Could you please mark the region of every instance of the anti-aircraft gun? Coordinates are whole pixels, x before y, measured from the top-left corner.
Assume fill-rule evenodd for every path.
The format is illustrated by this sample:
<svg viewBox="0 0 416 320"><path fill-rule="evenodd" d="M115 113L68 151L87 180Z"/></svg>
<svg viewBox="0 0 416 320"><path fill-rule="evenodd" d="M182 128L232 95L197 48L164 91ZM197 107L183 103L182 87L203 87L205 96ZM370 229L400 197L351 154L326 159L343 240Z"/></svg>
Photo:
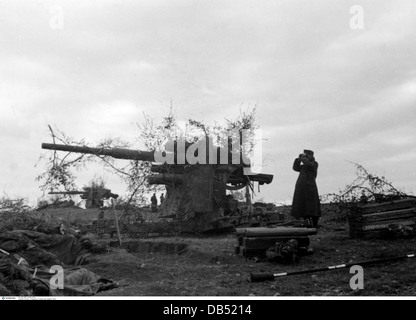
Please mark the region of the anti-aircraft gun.
<svg viewBox="0 0 416 320"><path fill-rule="evenodd" d="M76 195L80 195L80 199L86 200L86 208L99 208L103 206L103 200L112 198L117 199L119 195L112 193L110 189L102 188L84 187L82 191L53 191L48 194L53 194Z"/></svg>
<svg viewBox="0 0 416 320"><path fill-rule="evenodd" d="M185 228L197 232L234 229L224 216L224 209L226 205L226 190L237 190L248 187L252 187L256 181L259 185L270 184L273 179L273 175L267 174L255 174L250 172L250 164L246 164L242 155L235 152L229 148L222 148L211 144L209 139L196 143L174 141L171 150L161 152L157 151L145 151L120 148L95 148L80 146L43 143L41 148L45 149L113 157L117 159L144 161L152 162L151 170L152 174L146 179L149 184L165 185L167 191L164 203L159 209L161 217L166 216L175 217L175 220L184 222Z"/></svg>

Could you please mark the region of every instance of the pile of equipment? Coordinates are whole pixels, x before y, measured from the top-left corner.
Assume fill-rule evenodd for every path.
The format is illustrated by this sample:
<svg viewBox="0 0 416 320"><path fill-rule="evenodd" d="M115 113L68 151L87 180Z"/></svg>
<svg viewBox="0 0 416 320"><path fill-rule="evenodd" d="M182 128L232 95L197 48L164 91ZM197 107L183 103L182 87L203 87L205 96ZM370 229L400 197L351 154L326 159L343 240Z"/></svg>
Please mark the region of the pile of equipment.
<svg viewBox="0 0 416 320"><path fill-rule="evenodd" d="M276 227L237 228L235 234L236 234L237 244L235 248L236 253L248 258L268 259L268 260L280 258L290 263L292 259L296 259L296 255L309 252L310 241L309 236L317 234L317 228L303 227L279 226Z"/></svg>

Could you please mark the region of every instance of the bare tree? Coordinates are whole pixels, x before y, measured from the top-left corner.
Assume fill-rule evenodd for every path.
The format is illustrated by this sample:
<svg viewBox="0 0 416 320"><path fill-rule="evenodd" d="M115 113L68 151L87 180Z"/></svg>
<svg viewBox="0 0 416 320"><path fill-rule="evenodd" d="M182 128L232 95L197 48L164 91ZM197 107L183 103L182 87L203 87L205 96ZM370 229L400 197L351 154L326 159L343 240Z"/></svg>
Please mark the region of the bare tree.
<svg viewBox="0 0 416 320"><path fill-rule="evenodd" d="M380 195L390 196L398 198L403 197L408 197L409 195L395 187L383 176L379 176L373 173L371 173L361 165L357 163L351 162L356 168L355 179L342 190L337 193L330 193L323 196L323 201L328 201L341 203L357 202L364 194L368 200L378 200Z"/></svg>

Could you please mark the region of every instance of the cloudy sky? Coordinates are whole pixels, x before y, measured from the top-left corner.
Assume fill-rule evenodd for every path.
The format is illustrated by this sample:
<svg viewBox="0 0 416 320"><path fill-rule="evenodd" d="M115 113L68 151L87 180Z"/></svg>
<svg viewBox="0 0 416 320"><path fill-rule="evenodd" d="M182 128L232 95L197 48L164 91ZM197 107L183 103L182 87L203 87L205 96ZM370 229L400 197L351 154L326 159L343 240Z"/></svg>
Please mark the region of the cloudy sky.
<svg viewBox="0 0 416 320"><path fill-rule="evenodd" d="M413 0L391 1L368 1L220 0L50 1L0 1L0 192L11 197L38 198L42 195L35 178L43 169L42 164L35 166L42 151L41 142L50 142L47 124L52 124L76 139L86 138L92 145L106 137L118 137L132 141L137 133L136 124L144 112L157 121L167 114L172 105L178 120L196 119L211 124L226 118L231 119L247 108L257 106L257 123L263 132L264 173L275 174L273 184L263 187L258 195L266 201L291 203L297 173L292 170L293 159L305 148L314 150L320 167L317 181L320 194L338 191L354 179L355 168L349 161L360 163L371 172L385 176L396 186L409 193L415 193L416 168L416 4ZM102 174L96 167L79 173L79 186L83 186L96 175ZM113 192L123 194L123 187L117 178L105 173L104 178Z"/></svg>

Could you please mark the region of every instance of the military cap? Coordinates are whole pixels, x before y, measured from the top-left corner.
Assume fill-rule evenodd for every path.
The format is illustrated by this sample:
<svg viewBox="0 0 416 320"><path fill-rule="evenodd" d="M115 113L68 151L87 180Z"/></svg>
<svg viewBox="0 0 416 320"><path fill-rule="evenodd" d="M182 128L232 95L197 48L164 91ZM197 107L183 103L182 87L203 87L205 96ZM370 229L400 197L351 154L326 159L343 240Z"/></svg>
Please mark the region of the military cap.
<svg viewBox="0 0 416 320"><path fill-rule="evenodd" d="M315 153L311 150L306 150L306 148L303 152L306 154L309 154L313 156L314 154Z"/></svg>

